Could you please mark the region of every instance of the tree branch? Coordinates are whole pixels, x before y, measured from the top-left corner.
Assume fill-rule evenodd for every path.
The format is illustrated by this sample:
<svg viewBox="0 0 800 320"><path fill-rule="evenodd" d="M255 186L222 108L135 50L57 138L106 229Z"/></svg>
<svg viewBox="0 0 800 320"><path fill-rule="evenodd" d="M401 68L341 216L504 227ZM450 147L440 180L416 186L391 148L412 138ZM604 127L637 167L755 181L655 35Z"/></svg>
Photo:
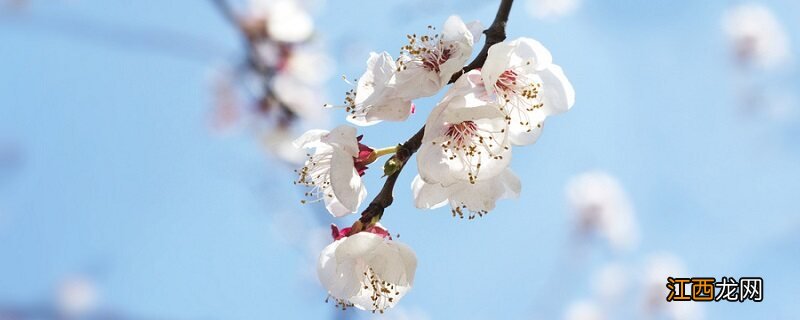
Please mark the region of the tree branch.
<svg viewBox="0 0 800 320"><path fill-rule="evenodd" d="M404 143L398 146L398 150L390 160L396 161L399 166L396 171L388 176L382 188L362 214L360 219L353 225L350 234L354 234L360 231L374 223L373 219L380 219L385 209L391 205L393 201L393 190L400 173L407 162L416 151L420 148L425 129L424 125L418 132Z"/></svg>
<svg viewBox="0 0 800 320"><path fill-rule="evenodd" d="M386 208L392 204L393 200L393 189L400 174L406 163L421 145L425 129L424 125L418 132L404 143L400 145L397 152L389 161L395 161L399 166L396 171L388 176L382 188L365 210L362 213L360 219L353 224L348 236L356 233L362 231L376 222L381 218ZM505 29L510 12L513 0L501 0L500 6L493 22L489 28L485 30L486 40L484 45L477 57L460 71L454 74L451 78L450 83L454 82L462 75L469 71L483 66L486 60L489 48L493 45L504 41L506 37Z"/></svg>

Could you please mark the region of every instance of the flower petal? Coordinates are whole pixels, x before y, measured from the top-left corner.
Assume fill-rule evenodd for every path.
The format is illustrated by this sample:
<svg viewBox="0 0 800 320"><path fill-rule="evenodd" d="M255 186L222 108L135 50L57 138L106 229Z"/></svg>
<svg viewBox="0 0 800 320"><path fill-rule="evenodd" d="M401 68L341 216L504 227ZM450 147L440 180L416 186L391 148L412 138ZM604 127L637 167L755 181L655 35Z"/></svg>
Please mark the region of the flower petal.
<svg viewBox="0 0 800 320"><path fill-rule="evenodd" d="M299 148L309 148L318 146L321 138L330 132L326 130L317 129L313 129L308 131L303 134L292 143Z"/></svg>
<svg viewBox="0 0 800 320"><path fill-rule="evenodd" d="M332 130L321 138L321 141L336 147L340 148L346 152L352 157L357 157L359 151L357 137L357 130L351 126L341 125Z"/></svg>
<svg viewBox="0 0 800 320"><path fill-rule="evenodd" d="M412 182L412 192L414 196L415 204L417 208L435 209L447 204L448 194L447 189L441 186L441 184L435 183L427 183L422 179L420 175L417 175Z"/></svg>
<svg viewBox="0 0 800 320"><path fill-rule="evenodd" d="M354 166L354 161L351 155L336 148L332 153L330 173L330 185L334 199L341 203L342 208L328 208L336 210L331 212L334 216L339 217L356 212L361 203L366 196L366 189L362 181L360 176ZM326 205L329 197L326 196Z"/></svg>
<svg viewBox="0 0 800 320"><path fill-rule="evenodd" d="M560 67L556 65L551 65L540 72L539 75L542 81L542 99L544 111L546 115L552 115L562 113L568 111L573 105L575 101L575 93L574 89Z"/></svg>

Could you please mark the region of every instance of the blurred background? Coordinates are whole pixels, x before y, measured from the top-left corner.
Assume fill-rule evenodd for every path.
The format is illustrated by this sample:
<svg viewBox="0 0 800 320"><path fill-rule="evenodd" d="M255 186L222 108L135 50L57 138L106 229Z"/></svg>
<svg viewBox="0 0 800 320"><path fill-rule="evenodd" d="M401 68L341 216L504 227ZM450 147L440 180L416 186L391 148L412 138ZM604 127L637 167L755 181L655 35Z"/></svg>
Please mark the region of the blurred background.
<svg viewBox="0 0 800 320"><path fill-rule="evenodd" d="M317 253L329 242L329 215L316 204L300 205L304 190L293 185L299 155L288 143L308 127L330 128L344 122L344 111L322 109L322 103L339 104L352 86L343 80L360 77L370 50L397 53L407 34L442 24L451 13L489 25L500 1L234 1L175 1L0 0L0 319L371 319L370 313L336 310L315 278ZM396 307L377 319L795 319L800 317L800 103L800 75L796 58L800 41L800 2L789 0L757 1L634 1L516 0L508 25L508 38L533 37L548 47L575 87L577 101L572 111L549 120L537 144L515 153L512 166L523 182L521 199L501 201L489 216L469 221L452 218L448 210L421 211L413 208L410 191L415 162L400 175L395 200L381 222L415 250L419 261L414 289ZM664 303L666 276L764 277L764 302ZM416 100L417 111L409 121L359 129L368 145L380 147L399 143L414 134L438 99ZM377 169L364 176L372 196L383 182ZM341 226L353 223L354 215L334 221Z"/></svg>

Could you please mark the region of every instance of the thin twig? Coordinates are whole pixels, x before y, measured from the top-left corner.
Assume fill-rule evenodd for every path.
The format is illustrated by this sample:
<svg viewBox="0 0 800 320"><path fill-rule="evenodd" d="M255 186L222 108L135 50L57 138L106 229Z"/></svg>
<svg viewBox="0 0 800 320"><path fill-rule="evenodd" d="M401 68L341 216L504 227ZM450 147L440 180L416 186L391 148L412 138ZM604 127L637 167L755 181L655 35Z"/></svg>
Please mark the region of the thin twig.
<svg viewBox="0 0 800 320"><path fill-rule="evenodd" d="M393 189L400 174L406 163L421 145L425 129L424 125L418 132L404 143L400 145L397 152L390 160L394 160L399 166L395 172L388 176L381 190L362 213L360 219L354 223L349 234L354 234L363 230L381 218L386 208L392 204L393 200ZM485 63L488 53L489 48L493 45L504 41L506 37L505 29L509 15L513 0L502 0L495 18L490 27L483 32L486 34L486 42L476 58L461 70L452 76L450 83L455 82L460 76L469 71L481 67Z"/></svg>

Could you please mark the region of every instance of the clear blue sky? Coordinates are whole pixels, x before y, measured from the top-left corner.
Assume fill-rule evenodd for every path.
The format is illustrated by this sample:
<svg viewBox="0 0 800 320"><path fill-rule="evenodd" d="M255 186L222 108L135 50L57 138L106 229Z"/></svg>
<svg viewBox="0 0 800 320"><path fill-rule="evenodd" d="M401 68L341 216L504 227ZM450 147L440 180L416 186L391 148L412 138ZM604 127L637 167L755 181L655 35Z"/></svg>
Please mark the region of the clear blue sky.
<svg viewBox="0 0 800 320"><path fill-rule="evenodd" d="M319 213L299 205L300 191L291 187L292 171L267 157L247 132L222 137L209 130L209 76L218 65L235 60L240 53L235 33L206 1L37 1L25 12L0 17L0 139L16 145L23 161L14 172L0 177L0 303L27 304L47 298L54 284L67 274L84 273L94 276L102 294L102 307L145 316L185 319L313 319L331 317L333 305L324 303L324 290L317 285L305 247L306 232L292 216L301 216L311 226ZM429 212L413 209L409 189L415 167L409 167L399 180L395 201L382 222L415 250L420 260L415 287L400 305L438 319L529 319L533 309L546 318L559 317L566 303L582 296L594 258L568 275L576 285L544 303L535 300L563 255L570 229L563 187L571 176L590 169L603 169L617 176L632 198L642 232L642 244L626 261L635 263L650 252L669 251L681 256L694 276L764 276L766 299L761 303L713 303L705 305L708 318L799 318L800 222L800 106L794 104L794 115L777 119L760 112L741 111L736 72L720 27L720 14L734 1L587 1L575 14L555 22L540 22L527 15L520 0L509 18L509 37L532 36L549 47L577 90L577 102L571 112L551 119L537 145L516 151L512 165L524 183L520 200L503 202L488 216L471 222L451 219L448 209ZM369 50L397 52L407 33L424 31L425 25L440 25L450 13L490 23L497 1L406 1L331 1L316 15L324 40L338 63L336 73L359 77ZM435 100L418 100L417 114L406 123L391 123L364 129L366 143L389 146L414 133ZM176 44L167 41L154 48L137 42L110 38L105 25L168 31L198 39ZM790 0L766 1L789 31L795 54L800 52L800 3ZM775 74L764 90L800 93L800 73L795 66ZM331 102L338 102L348 86L334 76L327 87ZM366 175L372 195L379 187L378 173Z"/></svg>

